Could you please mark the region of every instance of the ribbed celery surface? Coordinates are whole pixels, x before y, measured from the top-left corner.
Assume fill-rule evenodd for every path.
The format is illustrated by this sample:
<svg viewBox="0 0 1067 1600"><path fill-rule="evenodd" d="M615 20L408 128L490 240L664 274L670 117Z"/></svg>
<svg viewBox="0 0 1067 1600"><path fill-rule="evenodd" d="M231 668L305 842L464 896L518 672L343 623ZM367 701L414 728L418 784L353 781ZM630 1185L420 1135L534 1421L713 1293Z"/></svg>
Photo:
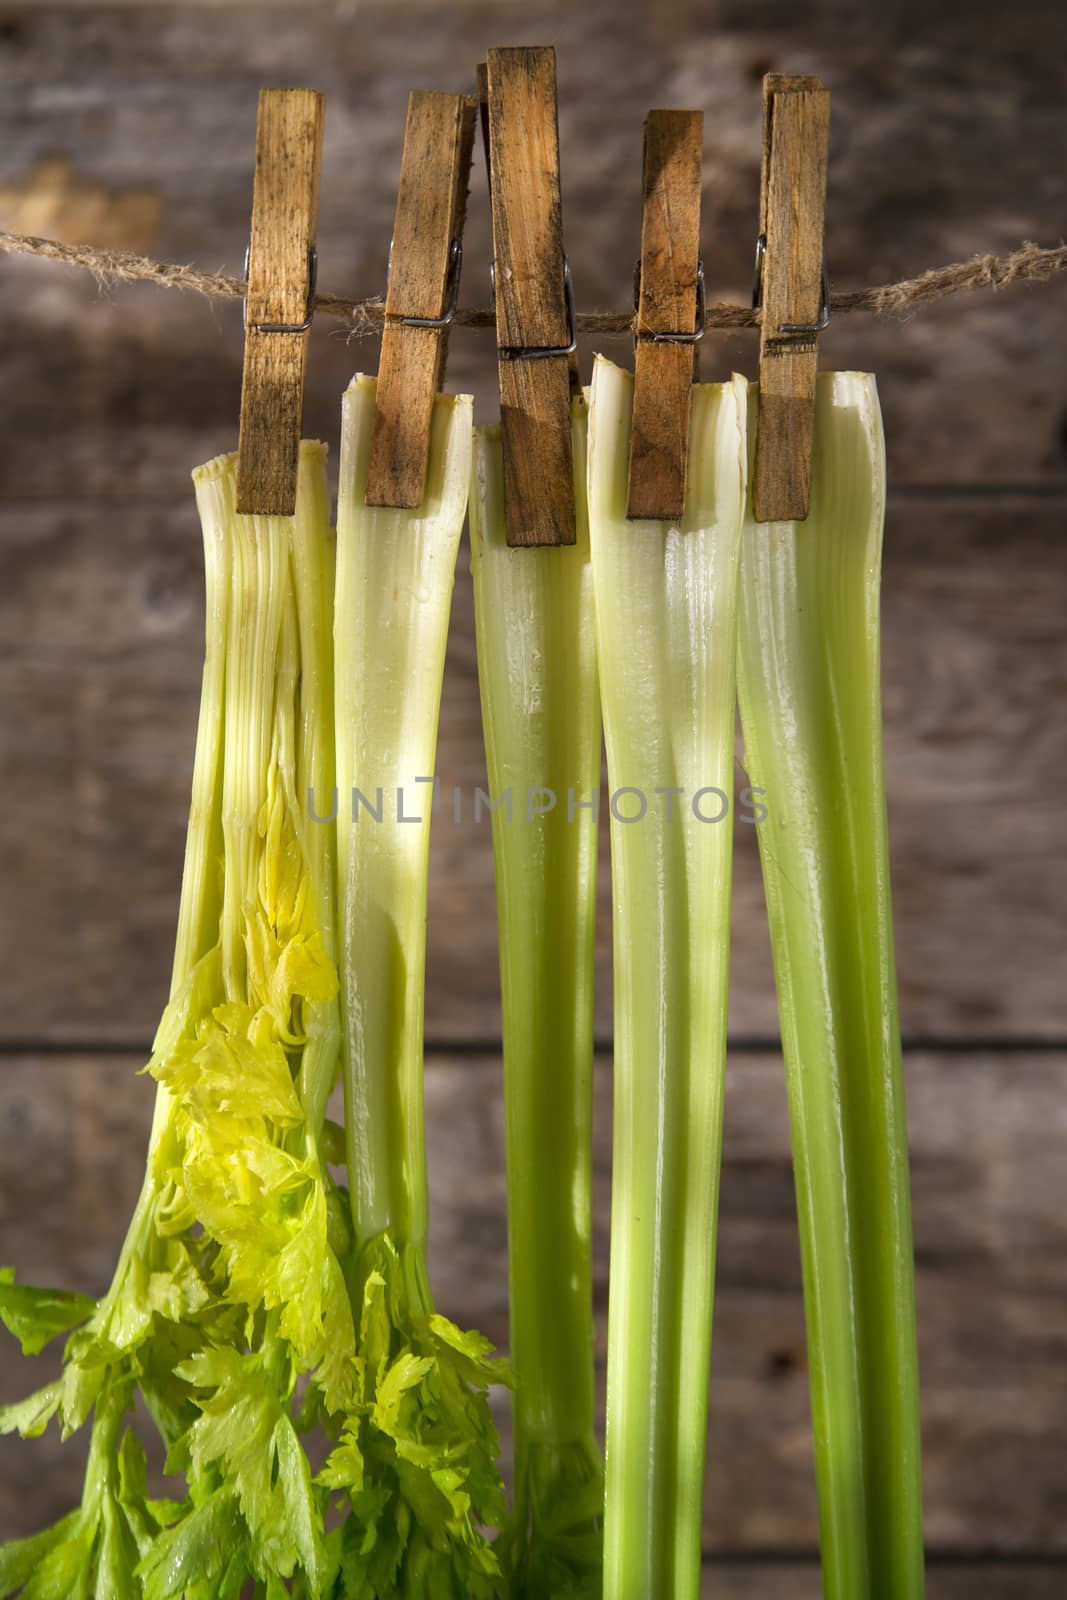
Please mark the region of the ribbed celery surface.
<svg viewBox="0 0 1067 1600"><path fill-rule="evenodd" d="M471 527L479 673L493 819L502 989L507 1137L511 1352L516 1375L513 1592L539 1600L600 1593L603 1474L594 1428L591 1232L593 969L601 725L596 669L592 574L585 506L585 405L574 402L574 449L578 536L572 548L509 549L505 534L500 426L479 429L475 435Z"/></svg>
<svg viewBox="0 0 1067 1600"><path fill-rule="evenodd" d="M429 474L424 502L416 512L367 507L363 504L375 392L374 379L359 376L343 395L335 614L336 757L339 798L337 829L347 1130L353 1216L360 1243L388 1230L395 1244L425 1251L427 1216L422 1074L424 978L429 842L439 710L454 573L467 502L471 444L471 403L468 397L443 396L434 407Z"/></svg>
<svg viewBox="0 0 1067 1600"><path fill-rule="evenodd" d="M884 444L874 378L861 373L835 373L818 378L812 506L806 523L746 524L741 579L739 682L746 765L769 815L757 827L769 914L789 1092L804 1278L825 1594L829 1600L915 1600L924 1592L916 1342L907 1148L891 917L879 678L879 589L884 500Z"/></svg>
<svg viewBox="0 0 1067 1600"><path fill-rule="evenodd" d="M351 1288L359 1311L364 1413L350 1424L335 1455L331 1485L345 1493L350 1509L342 1567L349 1591L388 1600L401 1593L453 1600L489 1600L504 1593L499 1559L484 1531L505 1523L506 1505L497 1462L498 1442L485 1390L504 1377L487 1341L435 1314L426 1270L427 1198L423 1111L423 1013L429 839L440 697L455 564L468 499L472 438L470 397L438 396L434 403L428 476L422 505L413 512L366 507L364 498L375 395L375 380L357 376L343 398L335 617L338 902L347 1162L356 1249Z"/></svg>
<svg viewBox="0 0 1067 1600"><path fill-rule="evenodd" d="M699 385L693 394L686 515L680 524L625 520L633 380L627 373L598 358L593 378L589 428L589 514L608 771L616 812L611 822L614 911L615 1035L614 1135L608 1369L604 1595L607 1600L692 1600L699 1592L708 1383L725 1056L732 824L715 789L730 802L734 742L736 600L745 486L745 384Z"/></svg>

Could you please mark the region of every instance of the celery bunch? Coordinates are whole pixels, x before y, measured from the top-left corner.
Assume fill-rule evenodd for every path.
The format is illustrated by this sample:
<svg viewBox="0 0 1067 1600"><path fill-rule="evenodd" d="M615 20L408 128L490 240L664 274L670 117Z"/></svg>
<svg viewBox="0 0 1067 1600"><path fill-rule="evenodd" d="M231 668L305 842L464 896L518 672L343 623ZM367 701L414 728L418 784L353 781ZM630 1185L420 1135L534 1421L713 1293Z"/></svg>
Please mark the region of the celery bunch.
<svg viewBox="0 0 1067 1600"><path fill-rule="evenodd" d="M746 476L744 382L697 386L693 393L686 514L680 525L626 519L627 470L632 409L632 377L600 358L596 361L589 421L589 515L604 723L612 804L611 833L614 899L615 1085L608 1368L604 1595L610 1600L681 1600L699 1591L714 1254L724 1081L731 869L736 603Z"/></svg>
<svg viewBox="0 0 1067 1600"><path fill-rule="evenodd" d="M834 373L818 378L811 510L805 523L746 524L741 583L738 678L748 775L765 793L768 816L757 829L770 922L790 1103L804 1279L825 1592L830 1600L918 1600L924 1588L916 1335L907 1150L890 900L879 676L879 583L885 488L883 436L874 378L864 373Z"/></svg>
<svg viewBox="0 0 1067 1600"><path fill-rule="evenodd" d="M448 604L470 466L470 402L438 402L427 504L419 516L360 511L374 388L358 381L346 399L337 592L338 721L334 720L334 556L322 446L303 444L294 518L237 517L235 457L220 458L194 473L207 559L207 647L172 990L148 1068L159 1084L146 1178L110 1290L101 1301L25 1287L0 1274L0 1314L30 1353L67 1331L62 1377L0 1415L0 1429L34 1435L57 1415L66 1435L94 1415L82 1506L53 1528L0 1550L0 1597L21 1591L26 1600L237 1600L251 1591L256 1600L391 1600L400 1595L486 1599L501 1593L500 1563L483 1530L505 1519L486 1387L501 1375L485 1341L433 1313L425 1267L426 1199L421 1116L422 949L425 917L426 826L336 827L324 801L335 789L335 739L345 784L432 764ZM127 1419L139 1393L164 1442L167 1471L186 1477L183 1497L156 1502L147 1495L145 1454ZM325 1115L343 1051L348 1136ZM320 1422L333 1446L315 1475L301 1436ZM335 926L337 832L343 938ZM347 1158L347 1190L329 1167Z"/></svg>
<svg viewBox="0 0 1067 1600"><path fill-rule="evenodd" d="M514 1513L510 1543L514 1593L537 1600L601 1594L603 1474L594 1428L591 1232L593 970L601 729L596 668L592 578L585 501L586 407L577 399L572 413L578 541L565 549L509 549L505 539L501 428L482 428L476 432L471 500L471 537L480 687L491 799L501 961L507 1146L511 1353L516 1375Z"/></svg>
<svg viewBox="0 0 1067 1600"><path fill-rule="evenodd" d="M923 1581L914 1291L878 696L878 584L885 480L874 380L856 373L819 379L811 514L806 523L759 526L745 517L746 436L758 420L742 379L693 391L686 513L680 524L627 521L632 378L600 358L586 402L574 402L578 543L563 550L508 550L499 428L481 429L475 440L471 513L480 685L493 807L505 1053L516 1478L514 1516L508 1521L487 1389L511 1381L481 1336L435 1312L427 1271L427 1188L421 1084L429 819L452 581L472 472L470 399L438 396L424 503L413 513L363 505L374 408L374 380L356 378L344 397L337 549L329 524L324 447L305 443L294 518L238 517L234 456L194 473L208 581L204 676L170 999L146 1070L157 1080L157 1100L142 1191L108 1292L100 1299L21 1285L0 1269L0 1315L27 1355L66 1335L62 1374L0 1415L0 1432L41 1433L55 1419L67 1437L93 1417L82 1503L53 1527L0 1549L0 1600L694 1600L698 1592L727 998L735 659L750 777L766 809L759 828L792 1116L826 1589L829 1600L920 1600ZM615 1096L606 1470L595 1443L590 1249L593 928L602 709L611 793L615 936ZM149 1496L146 1457L130 1412L143 1401L166 1451L166 1471L185 1480L174 1499ZM320 1425L329 1443L316 1473L303 1437ZM328 1121L327 1103L340 1071L345 1128Z"/></svg>
<svg viewBox="0 0 1067 1600"><path fill-rule="evenodd" d="M0 1416L0 1427L32 1436L57 1415L67 1436L94 1413L83 1505L53 1529L0 1551L0 1595L22 1588L26 1600L185 1595L191 1600L238 1596L249 1579L266 1595L297 1573L303 1594L324 1592L327 1566L321 1512L326 1492L316 1488L297 1431L296 1384L302 1376L323 1407L342 1414L353 1401L356 1372L354 1327L340 1259L348 1245L344 1214L321 1152L325 1110L338 1062L339 1030L332 932L332 840L306 817L301 797L308 786L332 783L330 719L331 541L322 446L302 449L295 518L236 518L234 457L219 458L194 474L204 536L207 579L207 647L172 990L148 1067L159 1083L146 1178L110 1290L99 1303L4 1285L0 1313L31 1351L70 1327L61 1378ZM125 1421L139 1391L166 1447L168 1471L184 1471L190 1487L180 1502L147 1499L144 1452Z"/></svg>

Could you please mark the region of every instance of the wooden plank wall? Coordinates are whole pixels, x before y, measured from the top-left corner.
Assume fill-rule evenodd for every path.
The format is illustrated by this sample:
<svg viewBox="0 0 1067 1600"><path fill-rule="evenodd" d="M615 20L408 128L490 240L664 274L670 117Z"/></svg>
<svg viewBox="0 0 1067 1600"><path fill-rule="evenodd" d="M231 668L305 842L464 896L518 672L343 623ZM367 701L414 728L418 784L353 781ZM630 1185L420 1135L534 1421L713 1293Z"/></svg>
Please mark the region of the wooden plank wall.
<svg viewBox="0 0 1067 1600"><path fill-rule="evenodd" d="M885 561L885 690L894 882L914 1175L932 1600L1059 1596L1067 1579L1067 1007L1063 838L1067 459L1062 341L1067 284L955 300L898 325L843 317L822 338L823 365L877 370L888 432L891 490ZM757 217L760 75L771 68L818 73L834 91L827 250L839 286L883 281L1026 238L1055 243L1063 228L1064 67L1058 7L821 4L802 22L785 0L633 7L495 3L324 5L242 5L38 6L11 0L0 15L0 225L239 271L247 228L257 89L264 83L308 83L328 94L319 245L323 288L357 295L382 289L409 88L465 89L488 44L558 44L565 233L580 309L626 304L640 235L641 121L650 105L700 106L707 116L703 248L711 298L745 298ZM40 262L0 260L0 875L0 1255L30 1278L102 1291L139 1182L152 1090L136 1073L166 992L188 795L202 636L201 565L189 469L236 442L241 343L239 308L139 287L102 292L82 275ZM708 1581L716 1594L804 1600L820 1591L794 1205L773 993L753 830L739 826L729 1078L706 1529ZM498 999L489 828L444 817L433 838L427 1036L435 1279L443 1309L507 1344ZM28 1531L75 1500L81 1451L45 1440L0 1444L0 1538ZM482 779L469 575L460 557L438 767L446 787ZM306 429L336 443L339 390L378 355L322 324L312 334ZM495 367L490 334L452 338L450 386L475 391L480 421L494 415ZM606 1300L609 1054L598 1066L597 1303L602 1354ZM465 249L464 303L488 303L488 219L479 151ZM756 370L753 337L706 340L702 376ZM611 1010L605 861L597 1017L606 1044ZM29 1371L3 1344L0 1399L23 1392ZM628 362L628 340L603 349Z"/></svg>

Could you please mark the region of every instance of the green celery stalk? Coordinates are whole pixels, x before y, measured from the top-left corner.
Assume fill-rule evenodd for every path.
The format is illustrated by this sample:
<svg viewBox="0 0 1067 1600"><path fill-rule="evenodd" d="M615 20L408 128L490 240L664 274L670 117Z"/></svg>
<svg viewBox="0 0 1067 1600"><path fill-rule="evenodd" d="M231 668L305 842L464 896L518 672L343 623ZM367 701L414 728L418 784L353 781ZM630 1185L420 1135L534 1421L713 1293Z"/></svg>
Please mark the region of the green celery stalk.
<svg viewBox="0 0 1067 1600"><path fill-rule="evenodd" d="M594 369L589 430L589 512L603 713L613 811L611 823L615 974L615 1094L609 1318L604 1600L687 1600L699 1591L715 1236L725 1061L732 834L730 808L734 733L736 596L746 475L744 381L697 386L693 392L686 513L680 525L625 519L633 378L600 358Z"/></svg>
<svg viewBox="0 0 1067 1600"><path fill-rule="evenodd" d="M805 1295L825 1593L830 1600L916 1600L923 1592L922 1512L916 1334L906 1131L891 915L879 676L879 583L885 491L884 445L875 382L871 375L845 372L818 378L811 510L805 523L745 524L739 629L739 688L747 769L768 811L757 829L770 922L790 1104Z"/></svg>
<svg viewBox="0 0 1067 1600"><path fill-rule="evenodd" d="M438 396L434 404L428 477L423 505L413 512L366 507L364 498L375 392L374 379L356 377L343 399L335 611L335 696L338 803L337 827L346 1143L352 1221L358 1255L352 1284L363 1360L363 1408L329 1461L323 1480L346 1497L350 1511L341 1543L346 1580L359 1594L482 1597L501 1593L500 1562L482 1530L503 1525L506 1508L496 1457L499 1448L485 1389L505 1376L485 1340L434 1313L427 1271L427 1199L422 1079L425 942L429 834L438 719L450 603L470 476L472 403L469 397Z"/></svg>
<svg viewBox="0 0 1067 1600"><path fill-rule="evenodd" d="M439 709L454 572L468 495L471 407L465 397L445 397L434 406L427 498L415 513L372 508L363 505L375 380L359 376L344 394L339 492L335 624L338 882L343 969L344 1067L346 1130L353 1221L360 1246L387 1232L404 1257L409 1291L416 1302L424 1292L428 1214L422 1088L425 945L429 836Z"/></svg>
<svg viewBox="0 0 1067 1600"><path fill-rule="evenodd" d="M593 979L601 732L585 481L586 407L577 399L572 412L578 542L562 549L508 549L505 532L500 425L476 430L471 500L471 538L479 677L490 787L500 944L507 1138L511 1358L516 1373L513 1592L539 1600L562 1595L600 1596L602 1556L603 1471L595 1436L591 1242Z"/></svg>

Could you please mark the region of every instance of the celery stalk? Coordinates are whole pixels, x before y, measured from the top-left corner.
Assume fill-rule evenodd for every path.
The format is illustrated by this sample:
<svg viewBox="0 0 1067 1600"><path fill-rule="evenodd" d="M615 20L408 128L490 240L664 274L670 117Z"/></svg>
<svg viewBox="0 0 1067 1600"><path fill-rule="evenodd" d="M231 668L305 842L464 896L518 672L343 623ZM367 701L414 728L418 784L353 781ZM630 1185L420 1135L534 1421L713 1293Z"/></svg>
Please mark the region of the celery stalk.
<svg viewBox="0 0 1067 1600"><path fill-rule="evenodd" d="M615 993L615 1097L609 1321L604 1595L609 1600L680 1600L698 1595L716 1220L725 1059L732 835L731 818L736 598L746 473L744 381L694 388L686 513L681 524L625 520L631 413L632 378L601 358L594 370L589 430L589 513L603 710L612 803Z"/></svg>
<svg viewBox="0 0 1067 1600"><path fill-rule="evenodd" d="M422 1078L423 1003L429 836L439 708L454 572L468 495L471 407L464 397L445 397L434 406L430 473L423 507L412 513L363 506L375 381L359 376L344 395L339 496L335 626L339 903L344 964L342 995L345 1035L346 1126L353 1220L361 1246L384 1232L411 1258L412 1287L422 1292L427 1210Z"/></svg>
<svg viewBox="0 0 1067 1600"><path fill-rule="evenodd" d="M832 1600L915 1600L924 1592L916 1335L906 1133L891 915L879 676L879 583L885 487L882 429L874 378L862 373L834 373L818 378L811 510L806 523L745 524L738 653L741 714L748 772L768 811L757 829L770 922L790 1103L806 1309L825 1593Z"/></svg>
<svg viewBox="0 0 1067 1600"><path fill-rule="evenodd" d="M349 1586L365 1595L491 1596L501 1592L500 1562L482 1529L503 1524L506 1509L496 1461L498 1445L485 1390L503 1376L485 1340L434 1314L426 1265L427 1203L422 1074L425 937L429 833L438 719L451 593L469 486L472 402L468 397L439 396L434 404L428 477L423 506L412 512L365 507L364 497L375 391L374 380L357 376L343 398L335 614L335 693L338 812L337 828L346 1142L352 1220L358 1254L352 1286L363 1356L363 1418L352 1421L323 1479L346 1496L350 1507L342 1561Z"/></svg>
<svg viewBox="0 0 1067 1600"><path fill-rule="evenodd" d="M539 1600L562 1594L600 1596L603 1474L594 1428L591 1227L593 982L601 728L596 670L592 580L585 502L586 405L575 400L573 426L578 532L575 547L509 550L505 535L500 425L476 430L471 501L471 535L479 677L490 787L499 928L506 1102L511 1355L516 1377L513 1592Z"/></svg>
<svg viewBox="0 0 1067 1600"><path fill-rule="evenodd" d="M84 1594L234 1600L250 1579L274 1592L292 1576L308 1596L322 1595L327 1576L322 1511L328 1491L314 1486L292 1413L297 1378L305 1375L316 1407L344 1418L355 1401L355 1330L341 1263L349 1237L329 1221L340 1210L317 1144L339 1053L337 978L332 959L332 829L314 830L298 794L297 780L330 782L330 546L324 446L304 443L294 518L244 518L235 514L235 457L220 457L194 473L204 537L207 578L207 645L171 998L160 1024L149 1068L160 1084L145 1183L109 1292L96 1305L0 1281L0 1313L35 1348L70 1327L62 1379L0 1415L0 1430L37 1434L56 1413L69 1433L96 1407L82 1506L53 1530L0 1552L0 1594L25 1584L34 1600ZM168 1449L168 1471L185 1473L190 1491L182 1503L148 1500L143 1450L123 1420L138 1389Z"/></svg>

